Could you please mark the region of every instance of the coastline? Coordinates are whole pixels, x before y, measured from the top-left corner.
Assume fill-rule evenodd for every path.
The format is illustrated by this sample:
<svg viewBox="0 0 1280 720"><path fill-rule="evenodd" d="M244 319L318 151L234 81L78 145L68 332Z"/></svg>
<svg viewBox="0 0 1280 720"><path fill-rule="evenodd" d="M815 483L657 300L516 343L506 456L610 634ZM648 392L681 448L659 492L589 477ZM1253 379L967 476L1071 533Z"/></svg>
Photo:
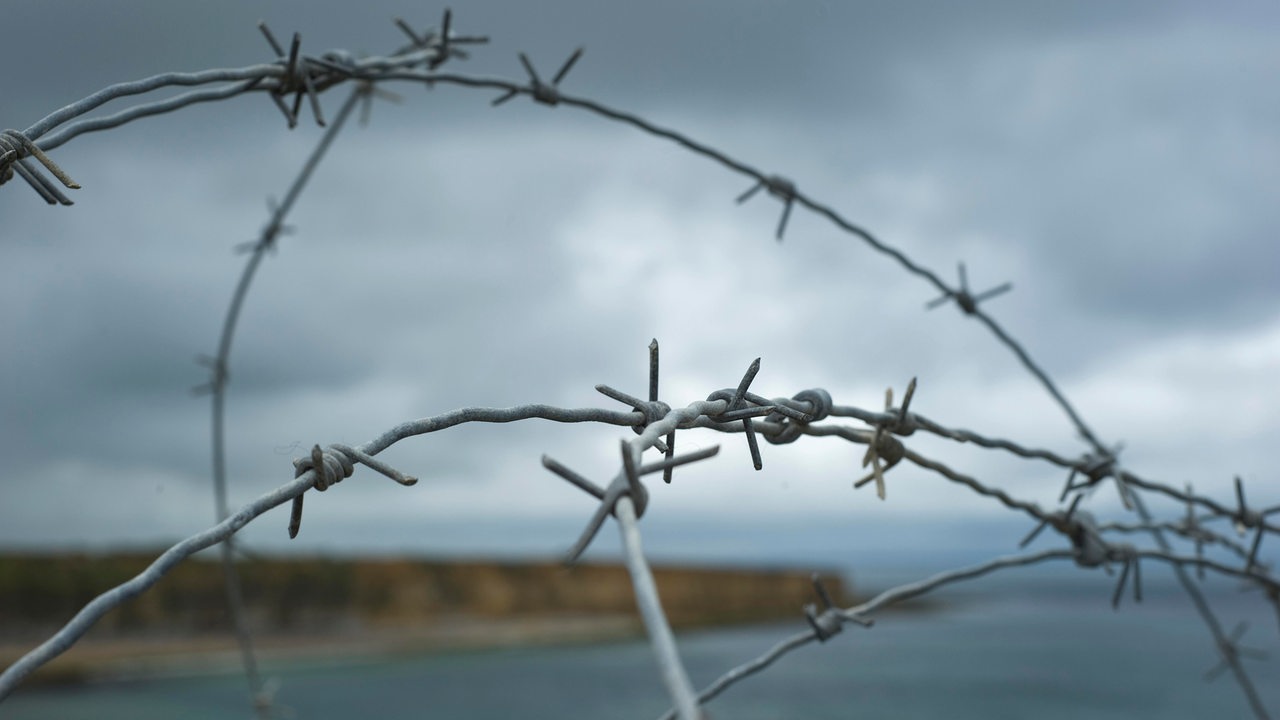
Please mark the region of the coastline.
<svg viewBox="0 0 1280 720"><path fill-rule="evenodd" d="M255 653L261 663L292 663L345 664L411 655L546 645L575 645L630 639L643 634L639 618L625 615L503 618L455 617L427 625L378 628L329 634L303 635L259 634L254 637ZM27 678L21 687L32 688L243 672L239 648L233 635L227 634L185 637L84 639ZM7 667L36 644L0 643L0 664Z"/></svg>
<svg viewBox="0 0 1280 720"><path fill-rule="evenodd" d="M401 657L538 646L571 646L614 642L644 637L641 619L633 613L492 618L461 615L426 624L359 629L312 635L256 633L253 639L256 656L261 664L352 665ZM122 637L100 638L89 636L27 678L21 688L41 689L102 683L244 673L240 650L231 632L196 636L139 638ZM710 622L682 625L679 630L744 627L796 619L798 630L803 629L798 611L794 616L741 622ZM915 600L882 608L881 613L923 613L942 611L944 604ZM8 666L39 643L0 642L0 666Z"/></svg>
<svg viewBox="0 0 1280 720"><path fill-rule="evenodd" d="M636 638L643 635L627 570L618 564L583 563L570 569L554 562L401 558L261 558L240 563L255 653L262 663L348 664L403 656L515 647L588 644ZM23 681L23 687L67 686L112 681L242 672L241 655L227 615L220 565L195 560L177 568L152 591L107 614L81 641ZM138 572L150 559L143 553L97 556L0 554L0 667L8 666L55 633L63 621L104 588ZM804 629L802 607L815 599L810 572L796 569L658 566L653 569L670 623L677 631L789 621ZM859 599L836 572L827 571L823 581L837 603L846 607ZM895 610L928 610L929 603L915 600Z"/></svg>

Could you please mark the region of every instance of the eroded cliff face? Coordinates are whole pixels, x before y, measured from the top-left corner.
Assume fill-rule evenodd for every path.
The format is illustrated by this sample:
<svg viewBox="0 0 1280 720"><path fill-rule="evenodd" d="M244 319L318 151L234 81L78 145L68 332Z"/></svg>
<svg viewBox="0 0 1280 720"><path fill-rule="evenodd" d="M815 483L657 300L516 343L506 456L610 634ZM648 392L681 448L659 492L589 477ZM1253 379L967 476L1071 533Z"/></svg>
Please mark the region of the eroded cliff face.
<svg viewBox="0 0 1280 720"><path fill-rule="evenodd" d="M355 563L353 573L358 607L365 608L371 620L382 622L425 622L440 614L460 613L496 617L557 614L633 614L636 608L628 574L622 565L582 564L570 569L555 563L509 563L487 562L448 563L404 562L374 562ZM809 573L792 570L728 569L681 567L656 567L653 572L667 613L673 625L717 624L800 616L802 605L815 599ZM845 592L840 579L828 574L824 581L838 598Z"/></svg>
<svg viewBox="0 0 1280 720"><path fill-rule="evenodd" d="M584 563L570 569L553 562L450 561L411 559L258 559L239 563L250 617L258 633L319 635L435 625L465 618L526 618L636 614L629 575L622 565ZM59 627L95 595L140 572L156 556L148 553L100 556L50 555L0 555L0 635L12 641L44 636ZM673 625L687 627L801 617L802 607L816 599L808 571L777 569L726 569L687 567L655 567L653 572L667 613ZM190 636L228 632L229 625L220 566L207 560L183 563L153 589L107 615L91 632L96 638ZM851 602L839 577L824 572L824 583L838 602Z"/></svg>

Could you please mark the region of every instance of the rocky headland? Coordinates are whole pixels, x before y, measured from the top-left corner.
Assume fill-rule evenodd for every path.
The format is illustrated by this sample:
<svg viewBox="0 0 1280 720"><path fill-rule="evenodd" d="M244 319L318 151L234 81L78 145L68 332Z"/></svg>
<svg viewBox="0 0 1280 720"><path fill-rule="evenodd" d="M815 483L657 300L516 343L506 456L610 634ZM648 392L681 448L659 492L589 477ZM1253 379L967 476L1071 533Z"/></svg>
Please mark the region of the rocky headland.
<svg viewBox="0 0 1280 720"><path fill-rule="evenodd" d="M569 569L554 561L447 560L415 558L254 558L238 562L249 625L264 658L350 658L532 643L590 642L634 636L641 631L627 570L620 564L582 563ZM206 558L181 563L152 589L106 615L79 644L31 677L31 683L70 682L95 678L206 671L238 663L220 563ZM0 554L0 663L7 665L50 635L98 594L141 572L158 553ZM733 568L658 566L652 569L669 619L677 629L792 619L802 624L802 606L816 600L809 570L778 568ZM837 603L854 601L838 573L819 573Z"/></svg>

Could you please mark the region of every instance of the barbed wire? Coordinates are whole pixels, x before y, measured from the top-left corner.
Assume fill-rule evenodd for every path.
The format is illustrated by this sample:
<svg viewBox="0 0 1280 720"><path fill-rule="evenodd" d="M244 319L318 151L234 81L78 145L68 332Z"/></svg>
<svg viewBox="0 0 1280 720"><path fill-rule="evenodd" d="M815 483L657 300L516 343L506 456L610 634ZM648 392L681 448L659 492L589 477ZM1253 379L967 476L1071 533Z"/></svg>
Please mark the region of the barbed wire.
<svg viewBox="0 0 1280 720"><path fill-rule="evenodd" d="M548 458L543 463L580 487L592 487L608 513L619 516L619 502L627 501L621 515L635 515L619 522L626 532L638 537L637 521L649 499L639 477L709 458L718 452L718 447L646 464L637 464L637 454L654 447L661 436L677 429L705 428L730 433L746 432L737 423L750 414L764 415L788 406L779 404L748 402L746 408L734 409L731 399L696 401L651 421L645 412L634 410L628 412L594 408L571 409L545 405L525 405L508 408L468 408L401 424L356 449L340 445L313 448L311 457L297 461L298 478L246 505L216 525L173 546L141 574L93 600L57 634L0 674L0 699L7 695L22 677L70 647L106 612L149 588L182 559L226 539L268 509L299 500L307 489L325 490L351 474L356 464L364 464L406 486L417 481L372 457L401 440L473 422L504 423L537 418L563 423L595 422L623 427L645 427L639 437L624 440L621 467L613 482L619 489L609 493ZM1073 549L1060 549L1012 559L1007 558L887 591L870 602L842 611L846 620L857 620L891 602L906 599L951 582L977 576L996 569L1057 558L1073 558L1082 565L1091 566L1146 557L1181 565L1201 567L1225 575L1249 580L1270 593L1280 590L1280 584L1261 566L1243 569L1199 557L1181 556L1109 543L1101 538L1102 529L1074 506L1066 512L1047 512L1034 503L1017 500L909 451L911 461L950 480L960 480L982 494L993 496L1058 530L1073 543ZM861 445L869 442L865 432L853 433L854 428L808 424L806 435L835 435ZM784 433L782 424L757 422L756 431L766 436ZM648 566L637 544L626 546L628 557L639 566ZM295 536L302 520L296 508L290 519L290 530Z"/></svg>
<svg viewBox="0 0 1280 720"><path fill-rule="evenodd" d="M604 510L618 518L626 540L624 547L634 577L647 564L639 545L638 521L649 498L639 477L713 457L719 447L639 465L636 457L647 448L655 448L661 436L677 429L703 428L730 433L746 433L740 423L744 417L768 415L785 408L798 415L788 404L749 401L736 410L732 398L700 401L664 413L657 419L643 410L619 411L596 408L567 409L548 405L524 405L505 409L469 408L401 424L356 449L336 444L325 449L315 446L310 457L297 461L298 478L246 505L210 529L179 542L133 579L97 597L50 639L0 674L0 699L7 695L24 676L68 649L106 612L149 588L182 559L226 539L265 511L291 501L296 507L290 518L290 534L297 535L301 520L299 501L307 489L325 490L351 474L355 464L364 464L407 486L417 481L372 457L401 440L474 422L505 423L537 418L563 423L590 422L644 429L638 437L623 440L621 468L613 481L614 492L603 490L547 457L543 464L580 487L593 488ZM1089 566L1147 558L1207 569L1223 575L1245 579L1274 594L1280 586L1262 566L1243 569L1199 557L1183 556L1110 543L1101 538L1102 528L1074 506L1064 513L1045 511L1036 504L1018 500L908 450L909 460L950 480L958 480L984 495L992 496L1060 531L1074 547L997 560L973 568L945 573L928 580L894 588L861 605L839 611L843 621L860 622L877 609L956 581L979 576L996 569L1061 558L1074 558L1080 565ZM801 413L805 434L838 436L858 444L869 444L867 433L856 428L807 422L812 416ZM666 628L656 590L637 585L638 601L653 614L645 623ZM684 673L677 657L664 655L659 661L666 675L677 677ZM767 437L784 435L786 425L762 421L754 430ZM673 696L682 697L685 692L673 689Z"/></svg>
<svg viewBox="0 0 1280 720"><path fill-rule="evenodd" d="M249 289L266 253L274 249L280 236L291 231L284 220L358 101L371 95L372 86L364 85L356 88L342 105L332 125L328 128L293 182L281 203L268 202L270 217L256 241L240 248L248 251L250 256L245 265L226 313L216 355L200 361L211 370L211 380L194 391L211 395L211 442L212 472L217 518L220 522L229 515L226 485L225 409L231 349L239 317ZM226 587L230 618L239 645L254 708L263 720L271 717L274 700L260 676L234 556L233 538L229 537L219 546ZM264 34L275 43L266 27L262 25Z"/></svg>
<svg viewBox="0 0 1280 720"><path fill-rule="evenodd" d="M1123 567L1111 601L1118 604L1131 578L1135 599L1141 599L1140 561L1169 563L1209 630L1222 661L1207 676L1231 670L1257 718L1269 717L1240 660L1251 653L1238 645L1243 629L1225 633L1186 569L1237 577L1262 590L1280 613L1280 586L1258 557L1263 537L1280 529L1268 519L1280 506L1258 509L1246 505L1243 484L1237 476L1235 506L1139 476L1118 464L1119 446L1104 445L1032 356L979 305L1013 288L1009 282L974 294L962 263L955 288L896 248L800 191L789 178L764 172L682 134L592 100L566 95L559 87L584 53L580 47L567 57L549 83L543 81L527 57L518 55L529 82L437 72L449 60L468 56L460 46L485 42L487 37L458 35L446 10L440 29L418 33L402 20L395 22L411 41L388 56L359 58L339 49L312 56L301 52L301 38L295 33L287 51L264 24L259 28L278 59L269 63L191 73L167 73L108 87L46 116L23 131L7 130L0 137L0 184L19 174L47 203L72 204L58 186L80 188L46 153L79 136L194 105L254 93L266 93L294 128L306 101L315 122L329 129L254 244L225 319L217 356L206 360L212 379L202 388L213 396L213 449L217 524L171 547L138 576L99 595L49 639L0 673L0 700L34 670L68 649L105 613L151 587L174 566L195 552L222 543L232 615L238 614L230 540L243 526L271 508L290 502L289 534L300 533L304 492L327 490L363 464L407 486L417 482L373 457L399 440L472 422L504 423L537 418L564 423L594 422L633 428L637 437L622 440L620 466L608 485L600 486L550 457L543 465L599 501L581 537L570 547L565 559L575 561L611 515L618 524L628 571L660 673L675 707L667 717L697 718L702 704L800 646L834 637L846 622L870 625L869 615L893 603L1001 569L1066 558L1083 567ZM225 494L225 451L221 430L231 342L244 298L261 259L287 229L283 221L319 160L359 98L367 103L392 81L496 90L495 107L523 94L542 105L576 107L673 142L753 180L736 201L743 203L762 190L784 204L774 235L781 242L795 205L818 214L932 285L942 296L925 304L931 309L953 301L964 315L978 319L1038 379L1089 447L1077 458L946 426L909 410L915 387L914 378L896 409L889 389L882 411L835 405L826 389L809 389L788 398L767 399L749 391L761 365L757 358L737 384L675 410L658 399L658 344L651 342L649 400L641 400L601 384L599 392L630 407L630 411L526 405L503 409L466 408L397 426L358 448L332 444L296 462L297 478L228 515ZM852 483L857 487L874 482L881 499L889 494L888 474L904 461L1030 517L1036 523L1022 546L1050 527L1068 542L1069 547L1003 558L894 588L852 608L837 608L819 582L814 589L822 603L803 609L809 630L781 641L762 655L727 672L700 693L693 692L642 548L639 522L650 498L641 477L661 471L669 484L674 468L712 457L719 447L677 456L675 434L697 428L745 435L754 468L763 466L757 435L778 446L796 441L801 435L838 437L866 447L861 464L871 472ZM1048 510L907 448L901 439L918 431L1055 465L1068 472L1060 498L1066 509ZM1079 506L1085 495L1110 478L1124 505L1139 516L1139 523L1100 523ZM214 85L96 117L84 116L111 101L167 88ZM236 620L252 694L260 715L271 711L271 700L257 676L247 630ZM1139 491L1157 493L1185 505L1187 515L1180 523L1155 521ZM319 95L348 82L355 86L331 124L326 121ZM1202 526L1217 519L1231 522L1238 532L1255 532L1248 549ZM1220 544L1245 562L1242 568L1203 557L1204 544ZM1106 540L1112 533L1144 533L1156 544L1155 550ZM1165 532L1195 544L1192 556L1174 553ZM866 428L822 421L853 417ZM645 465L641 456L652 448L663 458ZM59 182L47 180L30 160L35 160Z"/></svg>

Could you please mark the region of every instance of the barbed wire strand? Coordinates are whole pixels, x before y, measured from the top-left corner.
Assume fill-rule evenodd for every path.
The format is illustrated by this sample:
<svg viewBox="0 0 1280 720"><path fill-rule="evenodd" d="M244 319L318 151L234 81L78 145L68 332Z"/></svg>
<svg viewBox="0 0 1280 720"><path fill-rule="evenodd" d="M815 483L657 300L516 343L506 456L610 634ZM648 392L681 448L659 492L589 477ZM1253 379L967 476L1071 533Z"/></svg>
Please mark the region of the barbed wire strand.
<svg viewBox="0 0 1280 720"><path fill-rule="evenodd" d="M880 241L870 233L833 210L808 198L788 183L787 209L793 200L827 218L841 228L861 238L878 251L895 259L907 270L931 282L945 293L954 297L965 313L978 319L1011 351L1031 374L1037 378L1075 426L1078 433L1099 453L1109 452L1045 371L1031 358L1030 354L991 317L977 308L966 288L954 290L943 284L936 275L911 261L902 253ZM633 115L612 111L596 103L561 97L560 103L579 106L636 126L653 134L671 139L732 169L753 176L762 185L776 185L777 181L744 164L733 161L723 154L691 141L677 133L650 124ZM1224 647L1228 641L1202 594L1179 567L1174 567L1181 584L1204 621L1218 647ZM1255 690L1236 654L1223 652L1223 659L1232 671L1257 717L1269 717L1258 698ZM1163 549L1168 550L1166 539L1157 529L1150 534ZM1151 518L1144 505L1139 504L1138 511L1144 523L1151 524Z"/></svg>
<svg viewBox="0 0 1280 720"><path fill-rule="evenodd" d="M1044 550L1033 554L999 558L971 567L940 573L923 580L899 586L882 592L865 602L840 611L844 620L857 622L865 620L866 616L884 607L922 595L948 584L981 576L1000 569L1030 565L1053 559L1071 559L1075 553L1070 550ZM709 702L733 685L766 668L781 657L820 638L814 629L795 634L779 642L759 656L727 671L701 691L698 696L700 703ZM669 711L660 719L675 720L674 711Z"/></svg>
<svg viewBox="0 0 1280 720"><path fill-rule="evenodd" d="M25 655L0 674L0 700L7 696L24 677L70 648L106 613L150 588L178 563L193 554L230 538L246 524L266 511L295 499L317 483L317 470L310 469L293 481L250 502L215 525L172 546L137 576L97 596L48 640ZM594 408L570 409L541 404L531 404L507 408L464 408L432 417L400 424L358 448L359 453L373 457L402 439L428 434L471 422L506 423L537 418L563 423L595 422L625 427L635 426L645 421L644 414L637 412L623 412ZM649 426L667 432L683 421L693 426L692 421L708 412L719 415L729 404L724 401L698 401L685 408L673 411L662 421ZM635 442L651 442L654 436L636 438Z"/></svg>
<svg viewBox="0 0 1280 720"><path fill-rule="evenodd" d="M181 561L232 536L254 518L301 495L316 483L316 470L310 470L293 481L265 494L245 505L222 521L172 546L135 577L95 597L55 634L0 673L0 700L8 696L20 681L36 669L69 649L106 613L150 588ZM638 414L596 409L567 409L544 405L525 405L507 409L467 408L420 420L400 424L359 448L363 454L375 455L400 440L417 435L434 432L468 422L503 423L536 418L568 423L598 422L626 427L638 423Z"/></svg>
<svg viewBox="0 0 1280 720"><path fill-rule="evenodd" d="M279 237L285 230L284 221L333 141L344 126L357 102L368 90L361 87L350 92L332 123L326 130L290 186L282 202L274 208L257 241L253 244L225 315L216 355L210 363L212 378L206 386L211 397L211 436L212 471L217 519L221 521L229 515L226 480L225 411L231 349L239 317L254 277L268 251L276 247ZM251 703L261 718L271 718L273 700L264 690L255 655L238 571L235 564L233 538L229 537L219 546L231 620L241 653L242 661L250 687Z"/></svg>
<svg viewBox="0 0 1280 720"><path fill-rule="evenodd" d="M659 598L655 582L644 555L635 510L630 498L623 497L616 506L616 515L624 549L625 563L630 574L639 609L660 667L663 681L670 695L676 700L680 720L698 720L701 716L691 682L679 656L673 634Z"/></svg>
<svg viewBox="0 0 1280 720"><path fill-rule="evenodd" d="M98 596L52 637L9 667L0 676L0 699L6 696L23 677L69 648L105 613L149 588L180 561L194 553L227 539L254 518L272 508L294 499L316 484L317 476L313 468L291 482L255 500L213 527L173 546L136 577ZM538 418L564 423L596 422L631 428L646 421L645 414L638 411L624 412L593 408L569 409L546 405L523 405L510 408L466 408L398 425L360 447L357 451L370 457L406 438L436 432L469 422L505 423ZM677 428L707 427L725 432L743 432L736 424L713 421L730 406L727 400L695 402L666 414L661 420L649 424L641 436L630 441L638 447L651 447L657 438ZM1246 572L1201 559L1185 559L1174 561L1205 565L1217 571L1258 580L1258 569ZM983 574L975 568L943 574L947 582ZM913 586L905 586L886 593L885 598L910 595ZM878 608L878 603L844 612L850 618ZM991 569L1023 563L1005 559L991 564ZM760 432L771 433L778 426L761 423ZM647 472L661 470L662 463L641 469ZM1074 556L1078 552L1062 550L1053 552ZM944 582L931 580L927 584L932 587ZM827 434L822 429L813 434Z"/></svg>
<svg viewBox="0 0 1280 720"><path fill-rule="evenodd" d="M374 85L366 83L354 88L343 103L333 122L323 134L279 204L269 203L272 214L252 247L224 319L217 352L211 364L212 378L207 386L211 397L212 467L217 519L221 522L229 513L226 484L225 421L226 388L229 378L230 352L241 310L257 270L268 251L278 248L279 236L289 231L283 223L359 100L365 99L367 106ZM265 720L273 715L274 694L280 683L271 684L270 692L261 680L244 603L240 577L235 564L233 538L229 537L219 546L230 615L250 691L251 704L261 719ZM304 66L302 71L303 87L312 102L312 108L318 124L324 125L315 89ZM295 32L285 72L296 73L301 37ZM265 38L283 61L284 53L265 22L260 22L259 27ZM100 127L104 129L116 122L125 122L133 118L126 112L104 119ZM199 91L200 101L218 99L220 92ZM400 23L417 44L426 46L428 41L417 37L404 24ZM293 117L286 111L291 129L296 123L296 108ZM164 105L152 108L157 113L167 111ZM178 98L174 105L193 100L189 98ZM246 89L258 83L256 79L248 82ZM300 515L301 505L296 504L295 513ZM292 524L291 533L296 535L297 525Z"/></svg>
<svg viewBox="0 0 1280 720"><path fill-rule="evenodd" d="M972 443L982 447L1005 450L1021 458L1047 461L1063 468L1083 473L1090 469L1092 462L1081 459L1072 459L1049 450L1026 447L1008 439L987 436L967 429L951 428L917 413L907 413L902 425L905 431L921 429L936 435L963 443ZM1126 468L1119 471L1124 483L1164 495L1181 503L1190 503L1208 509L1213 516L1235 517L1240 515L1238 508L1234 510L1209 497L1179 490L1166 484L1142 478ZM852 417L873 425L896 422L892 414L848 406L834 405L830 411L831 416ZM1266 517L1280 513L1280 505L1257 511L1257 523L1268 532L1280 533L1280 526L1266 522Z"/></svg>
<svg viewBox="0 0 1280 720"><path fill-rule="evenodd" d="M1173 562L1171 566L1176 577L1192 601L1214 638L1216 646L1221 652L1222 660L1235 677L1255 715L1260 718L1266 718L1270 715L1263 705L1255 687L1244 667L1237 653L1228 651L1233 645L1224 632L1219 621L1201 592L1186 572L1183 563ZM1145 524L1152 524L1152 517L1140 495L1135 493L1133 497L1139 516ZM1171 547L1163 532L1154 528L1150 533L1162 551L1167 554L1171 551ZM1196 562L1203 565L1209 562L1197 557Z"/></svg>

